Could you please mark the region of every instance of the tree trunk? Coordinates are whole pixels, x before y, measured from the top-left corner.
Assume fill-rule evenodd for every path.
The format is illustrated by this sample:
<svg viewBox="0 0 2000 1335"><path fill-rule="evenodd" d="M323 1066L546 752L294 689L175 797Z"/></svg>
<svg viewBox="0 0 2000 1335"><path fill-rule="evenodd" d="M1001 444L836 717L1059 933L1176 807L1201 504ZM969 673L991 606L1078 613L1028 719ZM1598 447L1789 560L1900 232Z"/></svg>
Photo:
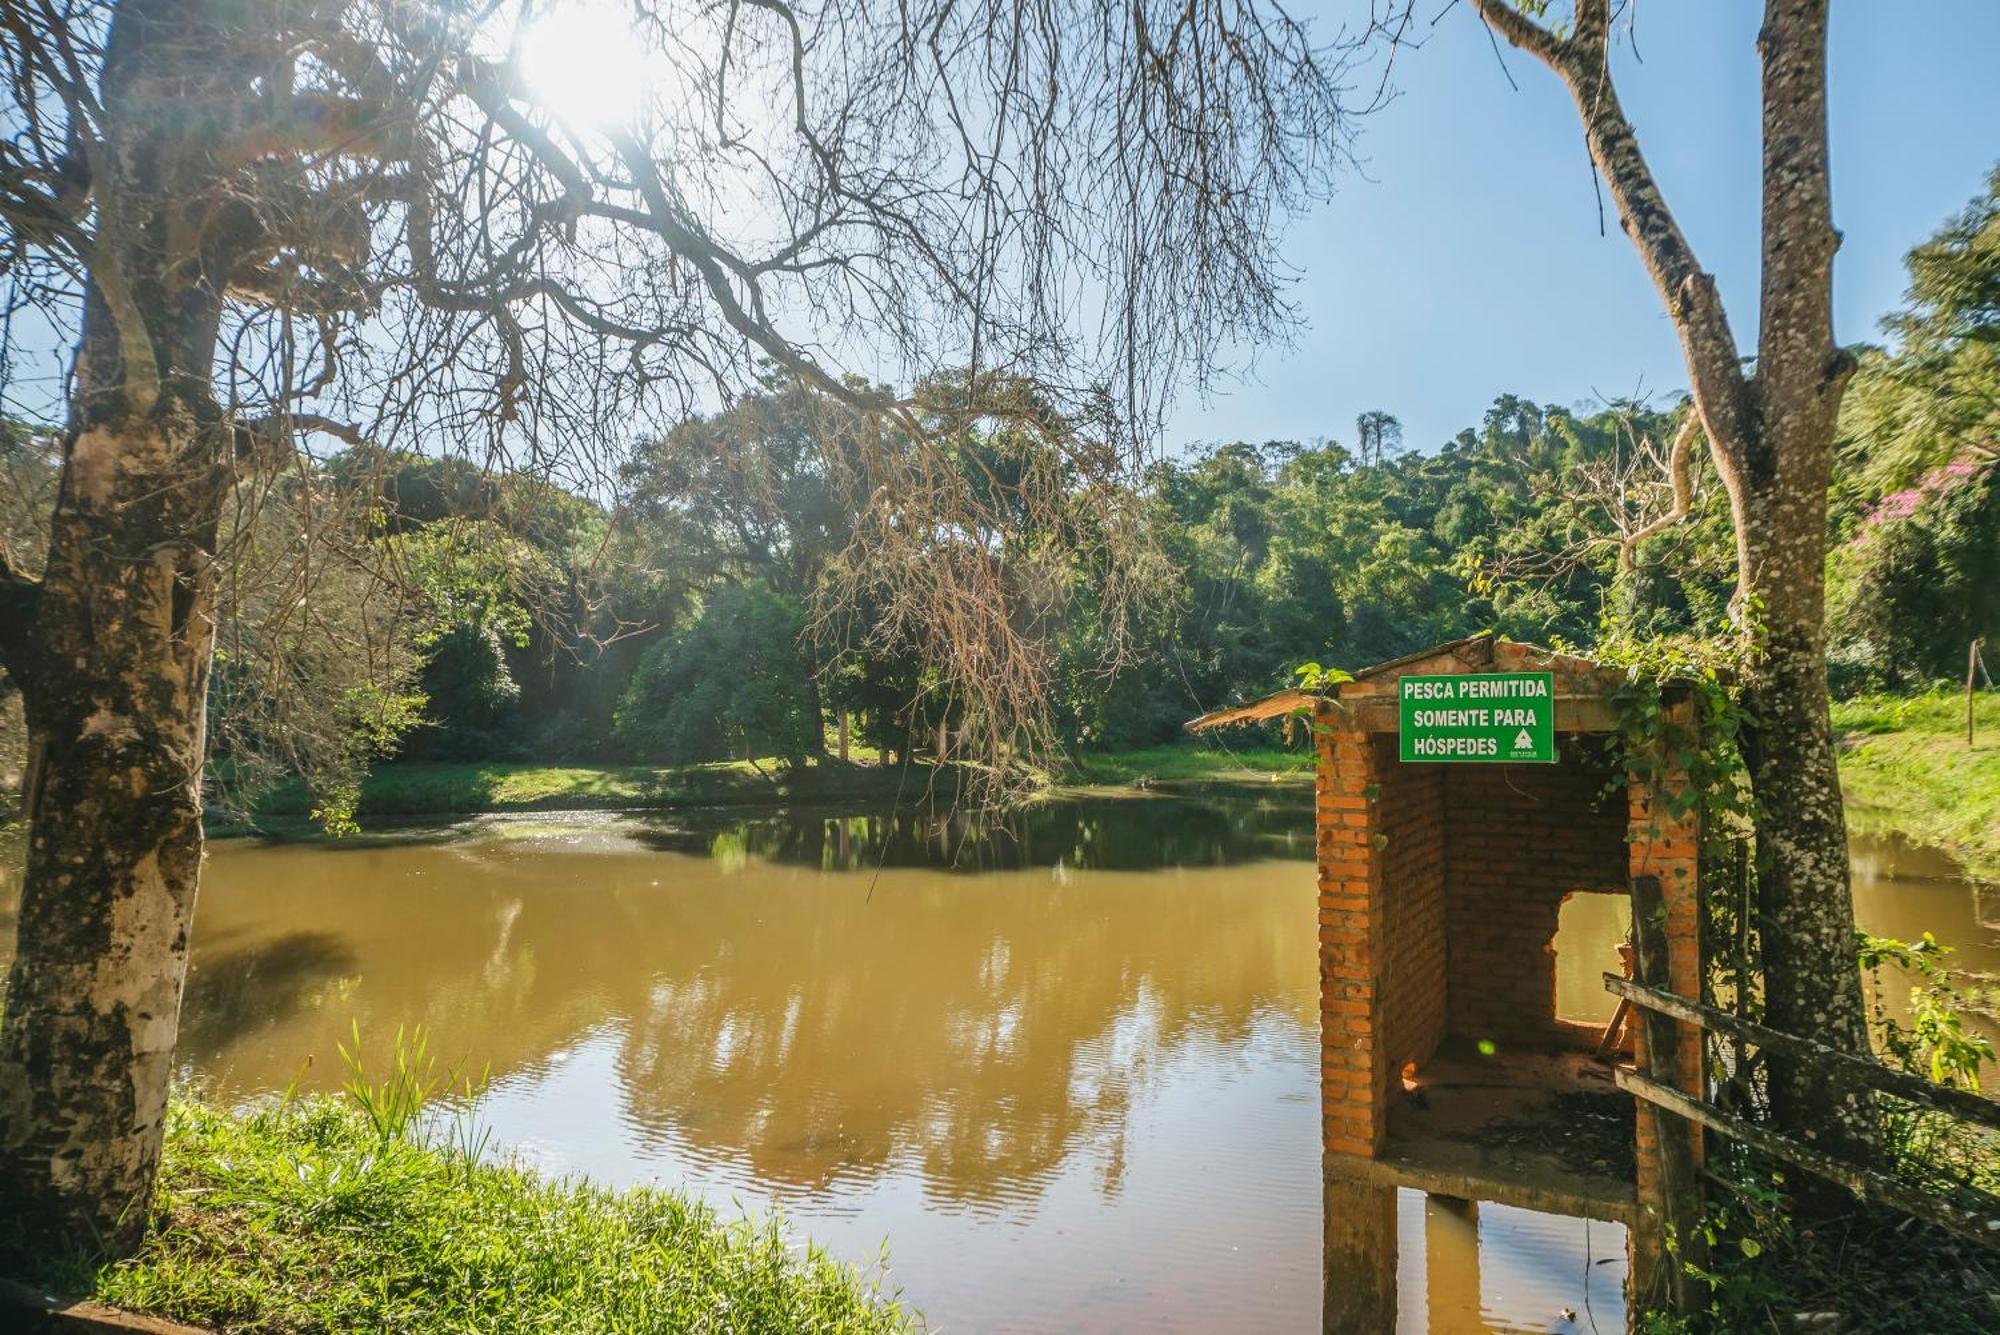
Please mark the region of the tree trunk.
<svg viewBox="0 0 2000 1335"><path fill-rule="evenodd" d="M1839 406L1854 363L1833 339L1832 269L1840 238L1832 225L1826 100L1827 0L1768 0L1758 45L1762 66L1762 259L1757 371L1751 382L1750 431L1727 465L1738 537L1743 617L1760 650L1746 703L1755 724L1747 757L1758 807L1759 903L1767 1018L1770 1026L1863 1054L1869 1047L1855 936L1845 822L1827 698L1824 594L1828 495ZM1857 1089L1772 1054L1770 1088L1776 1122L1811 1137L1822 1150L1866 1159L1876 1142L1872 1101Z"/></svg>
<svg viewBox="0 0 2000 1335"><path fill-rule="evenodd" d="M1757 721L1747 748L1752 787L1760 808L1758 906L1764 970L1765 1024L1852 1052L1868 1052L1865 1004L1859 976L1843 803L1830 732L1823 653L1801 644L1799 635L1773 635L1745 705ZM1770 1052L1772 1114L1779 1125L1805 1131L1819 1148L1864 1159L1875 1141L1871 1102L1862 1091Z"/></svg>
<svg viewBox="0 0 2000 1335"><path fill-rule="evenodd" d="M1744 748L1758 816L1758 921L1764 977L1765 1023L1857 1054L1869 1051L1865 1002L1859 973L1844 811L1828 706L1824 621L1826 501L1837 406L1845 373L1831 365L1827 375L1779 394L1760 378L1765 397L1760 448L1753 449L1738 526L1743 536L1743 616L1760 649L1744 702L1752 721ZM1865 1161L1876 1142L1873 1101L1866 1092L1773 1053L1768 1055L1773 1118L1778 1125L1808 1135L1818 1148Z"/></svg>
<svg viewBox="0 0 2000 1335"><path fill-rule="evenodd" d="M1650 171L1614 88L1609 47L1614 16L1608 0L1578 0L1568 32L1546 26L1510 0L1473 0L1479 15L1513 44L1536 55L1563 79L1575 101L1591 152L1680 337L1696 410L1731 503L1739 568L1738 613L1758 652L1745 701L1756 723L1744 743L1758 808L1759 915L1769 1025L1863 1054L1869 1049L1854 933L1844 819L1826 695L1824 600L1827 498L1838 409L1853 362L1833 341L1832 264L1840 240L1832 225L1826 107L1827 0L1767 0L1757 43L1762 66L1762 253L1756 366L1748 377L1714 278L1701 267ZM1874 1142L1871 1102L1862 1094L1773 1057L1772 1094L1776 1122L1830 1150L1865 1155Z"/></svg>
<svg viewBox="0 0 2000 1335"><path fill-rule="evenodd" d="M202 845L201 790L206 687L214 640L212 551L217 497L190 483L185 465L202 447L192 414L169 409L134 425L85 428L70 442L48 564L37 598L24 690L31 748L24 809L30 827L18 929L0 1036L0 1216L28 1221L31 1246L98 1245L126 1251L140 1239L159 1156Z"/></svg>
<svg viewBox="0 0 2000 1335"><path fill-rule="evenodd" d="M30 1248L95 1247L121 1254L141 1241L159 1159L200 860L206 690L215 636L215 539L240 444L215 400L211 379L225 292L261 226L254 212L237 207L216 162L214 114L248 70L216 54L249 10L214 0L124 0L113 13L100 82L104 143L92 159L93 232L62 477L40 581L9 571L1 648L23 694L31 751L23 805L29 829L16 947L0 1029L0 1218L26 1220Z"/></svg>

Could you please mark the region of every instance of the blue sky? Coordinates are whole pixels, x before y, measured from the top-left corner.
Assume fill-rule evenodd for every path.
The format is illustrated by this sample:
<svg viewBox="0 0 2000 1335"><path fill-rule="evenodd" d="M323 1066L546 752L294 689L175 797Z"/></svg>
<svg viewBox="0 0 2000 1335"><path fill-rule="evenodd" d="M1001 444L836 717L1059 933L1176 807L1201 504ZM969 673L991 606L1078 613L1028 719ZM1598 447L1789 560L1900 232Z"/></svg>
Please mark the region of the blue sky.
<svg viewBox="0 0 2000 1335"><path fill-rule="evenodd" d="M1429 450L1478 418L1495 395L1506 390L1558 405L1686 385L1677 345L1660 303L1613 215L1599 235L1597 204L1580 129L1569 96L1543 66L1501 44L1514 92L1470 6L1459 2L1398 65L1399 100L1368 121L1359 146L1366 170L1289 234L1285 251L1303 276L1293 292L1308 323L1293 348L1263 351L1252 383L1227 386L1207 404L1184 398L1167 434L1170 442L1276 438L1352 440L1355 414L1380 407L1403 418L1407 445ZM1833 5L1830 75L1835 221L1845 238L1836 269L1836 322L1843 341L1879 339L1878 322L1903 297L1902 255L1975 194L2000 155L2000 0L1849 0ZM1705 266L1717 275L1739 341L1755 340L1759 204L1756 26L1763 6L1750 0L1656 0L1638 5L1637 59L1628 43L1618 54L1620 92L1663 189ZM1355 0L1330 0L1327 21L1353 8Z"/></svg>

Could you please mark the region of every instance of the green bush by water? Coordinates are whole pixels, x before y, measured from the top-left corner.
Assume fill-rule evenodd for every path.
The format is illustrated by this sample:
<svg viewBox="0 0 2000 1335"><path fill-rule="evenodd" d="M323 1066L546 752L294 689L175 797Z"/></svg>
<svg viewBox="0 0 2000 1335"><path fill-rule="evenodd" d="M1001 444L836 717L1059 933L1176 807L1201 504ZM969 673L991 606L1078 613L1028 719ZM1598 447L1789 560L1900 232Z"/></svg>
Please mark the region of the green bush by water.
<svg viewBox="0 0 2000 1335"><path fill-rule="evenodd" d="M855 748L859 763L844 764L828 759L792 768L773 758L676 767L518 764L499 762L397 762L376 766L361 782L357 809L363 824L384 818L547 810L663 809L685 806L857 798L880 799L932 790L947 773L914 768L909 774L877 763L871 750ZM1074 758L1074 777L1084 783L1123 784L1145 781L1253 780L1279 776L1310 776L1314 759L1310 751L1181 743L1131 751L1083 754ZM315 800L302 783L292 780L277 785L257 802L258 824L277 827L307 819Z"/></svg>
<svg viewBox="0 0 2000 1335"><path fill-rule="evenodd" d="M88 1293L107 1303L236 1332L672 1332L875 1332L913 1329L918 1320L860 1272L811 1247L794 1246L775 1222L730 1221L674 1192L651 1188L612 1191L581 1181L546 1179L517 1164L481 1157L483 1142L435 1101L461 1082L435 1078L420 1035L407 1046L399 1035L394 1070L377 1084L352 1060L346 1094L293 1099L238 1114L182 1097L172 1103L152 1234L139 1255L98 1269L78 1261L42 1277L53 1287Z"/></svg>

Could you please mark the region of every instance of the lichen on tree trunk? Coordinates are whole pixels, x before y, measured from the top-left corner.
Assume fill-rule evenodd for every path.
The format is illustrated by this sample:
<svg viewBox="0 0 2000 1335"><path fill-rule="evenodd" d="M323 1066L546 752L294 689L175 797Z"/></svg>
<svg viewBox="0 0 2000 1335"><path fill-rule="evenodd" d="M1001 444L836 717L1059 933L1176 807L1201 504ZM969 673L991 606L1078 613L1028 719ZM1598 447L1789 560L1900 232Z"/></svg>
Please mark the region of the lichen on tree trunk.
<svg viewBox="0 0 2000 1335"><path fill-rule="evenodd" d="M201 93L234 77L206 37L236 10L219 5L141 0L117 7L107 38L100 93L111 135L90 157L95 220L61 477L41 579L6 570L6 665L22 691L31 754L24 798L28 835L16 945L0 1027L0 1217L24 1221L31 1248L90 1246L122 1253L142 1239L160 1148L202 851L202 778L207 687L215 640L216 542L225 500L235 480L237 439L214 395L213 364L229 276L259 224L218 207L217 155L200 115Z"/></svg>
<svg viewBox="0 0 2000 1335"><path fill-rule="evenodd" d="M1757 915L1763 965L1765 1021L1772 1028L1817 1040L1851 1052L1868 1052L1865 1004L1858 968L1844 809L1828 713L1823 638L1809 627L1765 625L1756 674L1747 689L1746 708L1753 721L1745 740L1752 790L1757 803L1758 879ZM1834 1078L1827 1068L1793 1062L1780 1053L1767 1053L1773 1118L1781 1126L1797 1129L1822 1149L1865 1161L1876 1142L1873 1101L1858 1087Z"/></svg>
<svg viewBox="0 0 2000 1335"><path fill-rule="evenodd" d="M192 416L171 409L126 427L96 426L74 433L22 677L32 753L25 802L29 833L15 954L0 1031L0 1214L25 1222L30 1247L94 1244L122 1251L139 1241L158 1160L202 849L201 804L204 704L214 640L212 549L218 498L188 484L187 456L201 448Z"/></svg>

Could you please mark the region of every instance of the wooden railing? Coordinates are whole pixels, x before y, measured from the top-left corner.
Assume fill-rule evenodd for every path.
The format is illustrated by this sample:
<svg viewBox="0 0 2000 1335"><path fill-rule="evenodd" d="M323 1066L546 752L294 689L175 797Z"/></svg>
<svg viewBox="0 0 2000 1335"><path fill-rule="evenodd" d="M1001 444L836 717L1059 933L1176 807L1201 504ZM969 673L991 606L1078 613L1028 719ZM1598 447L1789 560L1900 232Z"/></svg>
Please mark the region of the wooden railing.
<svg viewBox="0 0 2000 1335"><path fill-rule="evenodd" d="M1846 1188L1859 1198L1883 1204L2000 1252L2000 1198L1966 1189L1969 1204L1955 1204L1867 1166L1852 1163L1753 1123L1666 1083L1672 1068L1649 1059L1649 1074L1622 1068L1615 1073L1619 1087L1659 1109L1719 1133ZM1827 1072L1849 1084L1877 1090L1966 1122L2000 1130L2000 1104L1972 1092L1938 1084L1805 1038L1775 1030L1641 982L1606 973L1606 989L1660 1022L1647 1033L1678 1023L1724 1034ZM1664 1137L1662 1149L1671 1159L1677 1147ZM1664 1188L1671 1195L1677 1185L1669 1182Z"/></svg>

